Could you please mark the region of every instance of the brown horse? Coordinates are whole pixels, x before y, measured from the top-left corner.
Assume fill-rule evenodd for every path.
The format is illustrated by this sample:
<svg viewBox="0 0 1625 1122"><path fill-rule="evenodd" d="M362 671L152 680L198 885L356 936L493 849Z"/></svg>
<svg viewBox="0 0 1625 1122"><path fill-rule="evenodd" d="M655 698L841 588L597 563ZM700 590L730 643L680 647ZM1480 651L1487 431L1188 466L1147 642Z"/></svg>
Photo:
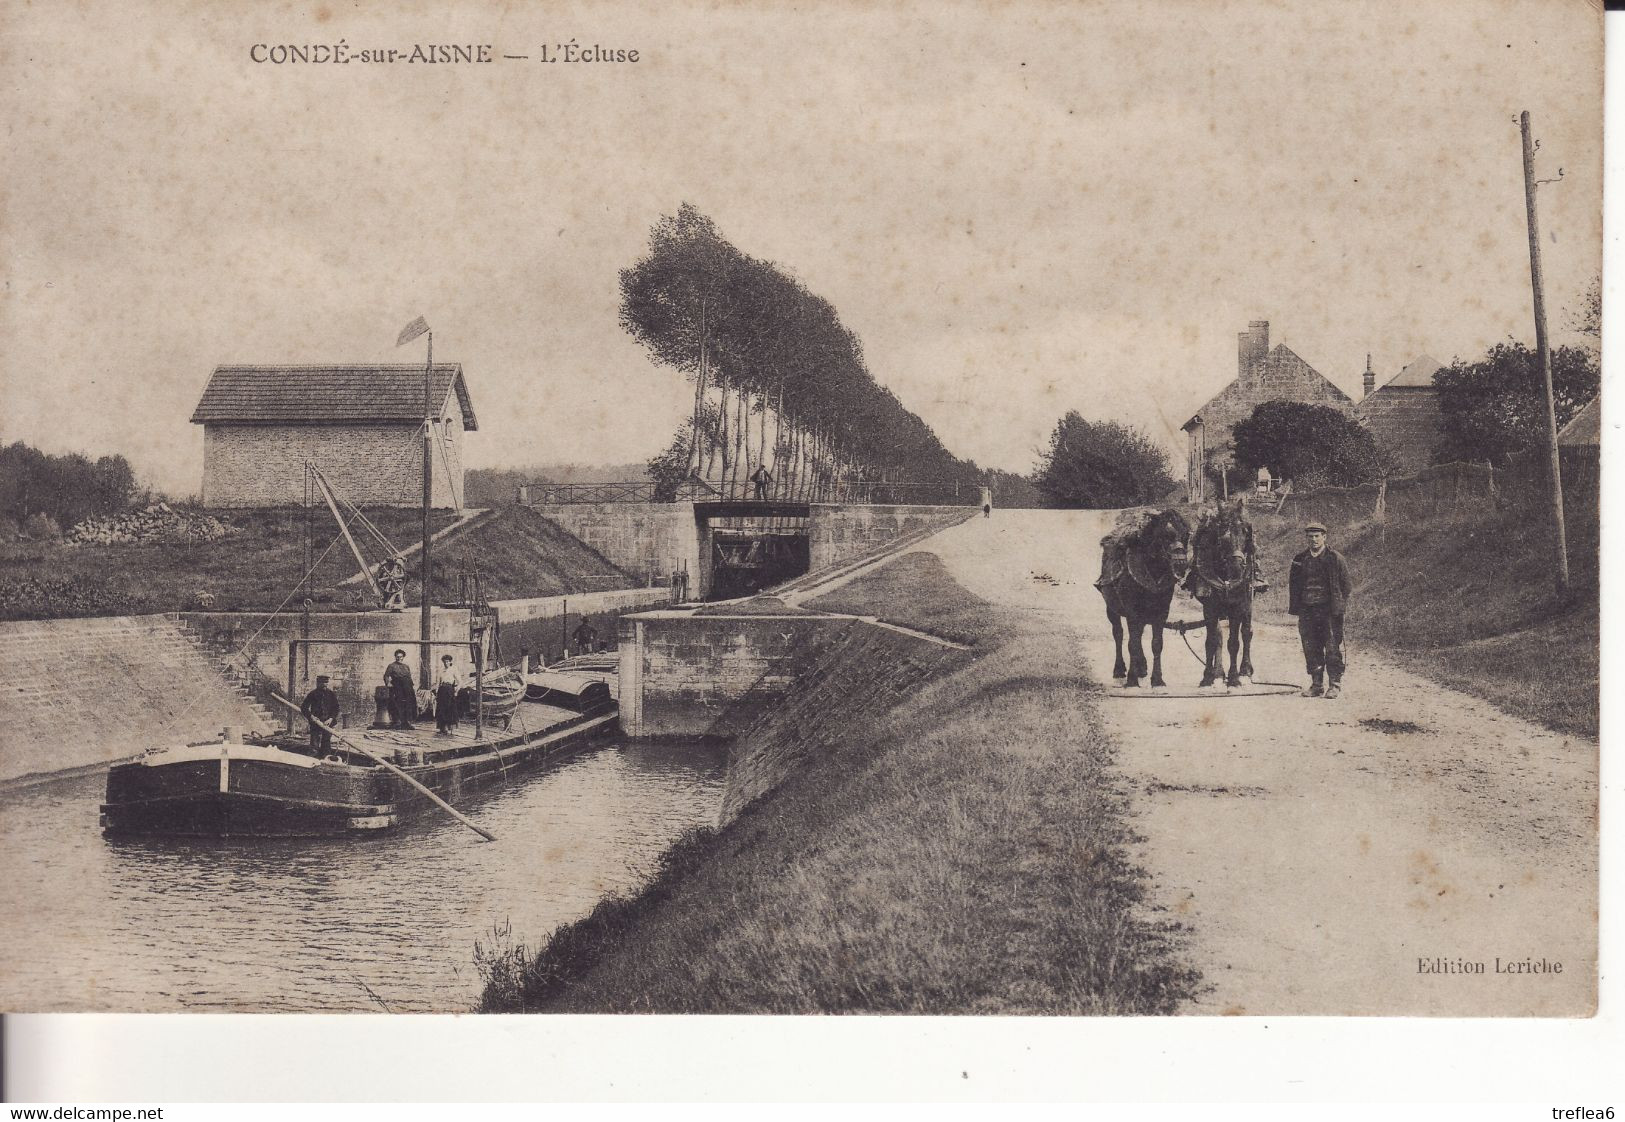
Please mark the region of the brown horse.
<svg viewBox="0 0 1625 1122"><path fill-rule="evenodd" d="M1113 676L1122 679L1125 687L1138 687L1147 670L1142 635L1148 624L1152 631L1151 687L1165 686L1161 663L1163 632L1174 591L1187 565L1190 527L1176 510L1165 510L1151 517L1144 526L1119 538L1109 536L1103 540L1102 576L1096 583L1104 598L1113 633L1116 653ZM1130 661L1125 668L1123 653L1124 623L1127 619Z"/></svg>
<svg viewBox="0 0 1625 1122"><path fill-rule="evenodd" d="M1221 622L1228 624L1229 673L1225 675L1227 686L1240 686L1242 677L1253 678L1251 659L1253 581L1257 573L1252 527L1238 504L1222 504L1214 514L1204 516L1196 531L1193 562L1185 584L1202 605L1206 634L1204 674L1199 685L1207 687L1220 677Z"/></svg>

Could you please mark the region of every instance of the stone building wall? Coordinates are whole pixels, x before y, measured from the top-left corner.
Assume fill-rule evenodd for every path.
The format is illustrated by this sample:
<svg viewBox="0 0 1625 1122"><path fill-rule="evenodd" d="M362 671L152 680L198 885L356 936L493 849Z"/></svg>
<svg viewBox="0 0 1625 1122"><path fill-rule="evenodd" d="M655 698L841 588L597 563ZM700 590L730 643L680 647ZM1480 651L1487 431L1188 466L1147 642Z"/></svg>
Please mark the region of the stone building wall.
<svg viewBox="0 0 1625 1122"><path fill-rule="evenodd" d="M422 439L417 425L241 425L206 423L202 503L208 507L256 507L294 505L304 501L304 462L314 462L340 496L360 506L419 506L422 500ZM432 505L439 508L456 508L463 493L462 447L463 431L461 418L455 415L449 427L451 456L449 466L438 438L434 448Z"/></svg>
<svg viewBox="0 0 1625 1122"><path fill-rule="evenodd" d="M1436 390L1424 387L1385 387L1362 400L1357 407L1357 415L1376 439L1379 445L1395 458L1389 474L1408 475L1432 465L1434 454L1442 439L1441 419Z"/></svg>

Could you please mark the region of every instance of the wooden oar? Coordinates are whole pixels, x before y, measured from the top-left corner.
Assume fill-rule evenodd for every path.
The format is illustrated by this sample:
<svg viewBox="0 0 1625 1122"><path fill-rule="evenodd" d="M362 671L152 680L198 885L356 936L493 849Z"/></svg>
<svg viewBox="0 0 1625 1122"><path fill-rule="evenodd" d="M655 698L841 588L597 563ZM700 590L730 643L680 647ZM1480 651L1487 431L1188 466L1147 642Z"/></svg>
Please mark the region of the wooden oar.
<svg viewBox="0 0 1625 1122"><path fill-rule="evenodd" d="M300 708L274 690L272 695L277 701L303 716L313 724L331 733L342 743L379 764L412 786L453 817L488 841L496 841L495 835L475 824L452 807L427 787L381 756L347 739L332 726L312 716L306 716Z"/></svg>

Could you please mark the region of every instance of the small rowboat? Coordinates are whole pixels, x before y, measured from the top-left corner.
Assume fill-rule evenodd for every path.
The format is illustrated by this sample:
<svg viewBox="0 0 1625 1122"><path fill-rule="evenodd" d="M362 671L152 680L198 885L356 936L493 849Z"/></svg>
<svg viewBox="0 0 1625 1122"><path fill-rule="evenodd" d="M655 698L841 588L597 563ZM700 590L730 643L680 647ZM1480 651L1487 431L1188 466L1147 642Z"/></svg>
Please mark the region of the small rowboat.
<svg viewBox="0 0 1625 1122"><path fill-rule="evenodd" d="M484 721L490 724L499 724L502 728L507 729L518 706L526 695L526 683L516 670L509 668L500 668L483 675L481 694ZM470 708L472 708L472 690L470 690Z"/></svg>

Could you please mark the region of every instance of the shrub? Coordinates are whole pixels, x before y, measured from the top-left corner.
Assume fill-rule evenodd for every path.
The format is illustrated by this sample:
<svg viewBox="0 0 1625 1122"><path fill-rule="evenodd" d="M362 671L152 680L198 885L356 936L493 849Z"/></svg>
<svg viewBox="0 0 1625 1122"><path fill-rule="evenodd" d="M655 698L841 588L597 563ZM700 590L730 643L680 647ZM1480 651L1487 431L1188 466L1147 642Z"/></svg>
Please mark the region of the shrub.
<svg viewBox="0 0 1625 1122"><path fill-rule="evenodd" d="M55 518L48 514L39 512L28 517L24 526L25 535L34 540L59 540L62 535L61 529Z"/></svg>

